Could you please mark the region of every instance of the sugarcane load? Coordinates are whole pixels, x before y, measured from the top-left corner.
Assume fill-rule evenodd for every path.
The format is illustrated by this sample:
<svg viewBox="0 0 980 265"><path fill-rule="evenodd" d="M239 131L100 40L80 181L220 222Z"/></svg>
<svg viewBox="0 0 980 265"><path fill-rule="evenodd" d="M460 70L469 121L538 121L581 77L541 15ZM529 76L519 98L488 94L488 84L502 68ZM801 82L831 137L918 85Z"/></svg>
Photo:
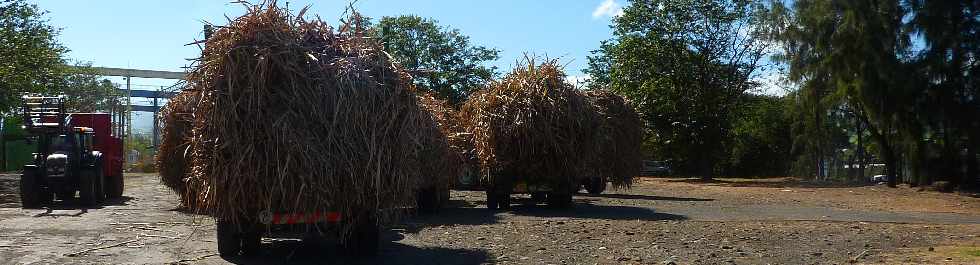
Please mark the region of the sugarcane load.
<svg viewBox="0 0 980 265"><path fill-rule="evenodd" d="M273 2L248 8L247 13L218 28L204 43L202 55L187 76L188 87L164 111L163 120L168 123L158 160L162 180L177 193L186 209L216 217L219 251L222 255L249 254L257 251L261 237L278 225L289 225L292 232L321 235L330 233L338 236L343 246L353 253L371 254L378 249L379 226L395 221L406 208L414 207L418 194L431 186L449 183L441 178L453 174L437 172L448 168L431 163L446 163L448 148L435 117L423 107L408 75L383 50L377 40L367 37L359 15L354 11L338 29L321 21L302 18L305 9L294 15Z"/></svg>

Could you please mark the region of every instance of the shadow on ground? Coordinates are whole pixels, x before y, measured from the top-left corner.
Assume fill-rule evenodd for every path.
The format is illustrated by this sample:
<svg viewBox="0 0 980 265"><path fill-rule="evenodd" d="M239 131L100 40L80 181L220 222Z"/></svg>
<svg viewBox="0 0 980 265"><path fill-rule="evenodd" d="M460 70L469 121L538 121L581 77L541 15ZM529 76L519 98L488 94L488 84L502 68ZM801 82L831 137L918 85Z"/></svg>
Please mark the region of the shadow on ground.
<svg viewBox="0 0 980 265"><path fill-rule="evenodd" d="M0 177L0 208L17 208L21 207L19 185L19 175L2 174ZM76 201L77 197L67 200L55 199L50 206L44 207L50 210L80 210L84 208ZM106 206L125 206L134 198L127 196L122 197L113 199L108 199L103 203L98 206L87 209L100 209Z"/></svg>
<svg viewBox="0 0 980 265"><path fill-rule="evenodd" d="M650 208L604 205L593 204L594 198L577 198L572 208L560 209L552 208L545 204L535 204L528 201L515 198L510 210L491 210L486 208L485 204L476 204L453 201L450 206L435 214L421 214L408 219L392 229L402 230L408 233L417 233L426 227L449 225L491 225L499 222L503 214L509 213L514 215L536 217L557 217L604 220L642 220L647 221L670 220L687 220L687 216L656 212ZM705 199L687 198L656 197L663 199L688 200L703 200Z"/></svg>
<svg viewBox="0 0 980 265"><path fill-rule="evenodd" d="M461 265L476 264L484 264L489 262L490 256L486 251L474 249L454 249L438 247L417 247L395 242L401 238L396 232L389 231L383 235L384 239L380 250L377 256L369 257L352 257L341 252L336 244L326 244L320 245L308 244L298 240L280 240L263 243L261 254L248 257L229 257L224 259L229 262L237 264L437 264L457 264Z"/></svg>
<svg viewBox="0 0 980 265"><path fill-rule="evenodd" d="M592 204L591 201L578 199L572 208L564 209L559 209L551 208L546 205L539 204L533 205L513 205L510 212L516 215L540 217L560 217L586 219L609 220L639 220L648 221L671 220L684 220L689 219L685 216L666 213L660 213L648 208L625 206L599 205Z"/></svg>
<svg viewBox="0 0 980 265"><path fill-rule="evenodd" d="M626 199L641 200L668 201L679 201L690 202L694 201L698 202L705 201L714 201L714 199L695 198L681 197L654 196L650 195L626 194L581 194L577 196L596 198Z"/></svg>
<svg viewBox="0 0 980 265"><path fill-rule="evenodd" d="M677 182L693 184L699 184L716 186L735 187L751 187L774 188L839 188L856 187L871 186L875 184L863 182L858 183L850 182L837 182L821 181L803 180L795 178L779 178L757 179L740 179L736 180L716 179L707 180L699 178L685 178L681 179L667 179L666 182Z"/></svg>

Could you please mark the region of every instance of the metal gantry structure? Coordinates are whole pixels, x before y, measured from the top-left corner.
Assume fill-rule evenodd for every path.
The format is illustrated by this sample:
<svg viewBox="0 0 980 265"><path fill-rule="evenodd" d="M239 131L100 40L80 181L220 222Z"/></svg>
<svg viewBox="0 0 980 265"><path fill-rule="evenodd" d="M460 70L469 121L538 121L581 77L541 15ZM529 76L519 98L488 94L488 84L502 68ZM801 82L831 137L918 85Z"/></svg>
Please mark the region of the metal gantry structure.
<svg viewBox="0 0 980 265"><path fill-rule="evenodd" d="M121 92L126 96L124 108L117 113L114 110L113 123L117 125L114 129L113 133L120 136L125 144L132 133L132 111L153 113L153 147L156 148L159 143L159 138L160 130L158 122L158 114L161 107L160 99L168 99L174 96L186 84L184 80L185 72L179 72L133 69L98 67L92 67L98 72L105 76L109 76L124 77L126 81L125 87L121 88ZM147 78L180 80L169 87L165 86L161 86L158 90L134 90L132 86L132 77L141 78ZM152 100L152 106L134 105L132 101L133 97L140 98L147 98Z"/></svg>

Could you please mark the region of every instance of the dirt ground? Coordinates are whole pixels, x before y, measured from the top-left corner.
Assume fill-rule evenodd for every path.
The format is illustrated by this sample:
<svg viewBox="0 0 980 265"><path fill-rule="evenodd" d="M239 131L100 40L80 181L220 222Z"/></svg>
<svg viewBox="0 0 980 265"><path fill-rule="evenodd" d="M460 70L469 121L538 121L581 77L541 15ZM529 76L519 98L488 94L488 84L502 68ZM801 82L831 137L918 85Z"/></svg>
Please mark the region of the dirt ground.
<svg viewBox="0 0 980 265"><path fill-rule="evenodd" d="M452 206L435 215L412 217L386 231L381 252L375 259L351 259L329 247L314 247L295 240L265 239L261 256L227 260L216 255L213 220L176 211L176 198L151 175L129 175L125 199L97 209L79 210L68 204L45 210L20 210L16 175L0 175L0 264L40 263L45 264L505 264L980 264L980 199L976 195L921 192L909 187L887 188L882 186L838 187L786 179L764 180L725 179L708 183L683 179L644 179L627 191L608 191L602 195L577 195L575 208L567 210L550 209L541 205L515 205L511 211L493 212L486 209L482 191L453 191Z"/></svg>

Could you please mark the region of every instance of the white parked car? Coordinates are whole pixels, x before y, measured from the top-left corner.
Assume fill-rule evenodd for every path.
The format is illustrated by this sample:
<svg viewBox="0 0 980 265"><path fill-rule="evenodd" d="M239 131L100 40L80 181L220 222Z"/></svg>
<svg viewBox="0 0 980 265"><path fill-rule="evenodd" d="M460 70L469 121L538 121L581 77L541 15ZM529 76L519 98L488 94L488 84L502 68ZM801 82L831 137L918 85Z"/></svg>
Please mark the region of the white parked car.
<svg viewBox="0 0 980 265"><path fill-rule="evenodd" d="M871 182L874 183L888 182L888 176L886 175L875 175L871 178Z"/></svg>

